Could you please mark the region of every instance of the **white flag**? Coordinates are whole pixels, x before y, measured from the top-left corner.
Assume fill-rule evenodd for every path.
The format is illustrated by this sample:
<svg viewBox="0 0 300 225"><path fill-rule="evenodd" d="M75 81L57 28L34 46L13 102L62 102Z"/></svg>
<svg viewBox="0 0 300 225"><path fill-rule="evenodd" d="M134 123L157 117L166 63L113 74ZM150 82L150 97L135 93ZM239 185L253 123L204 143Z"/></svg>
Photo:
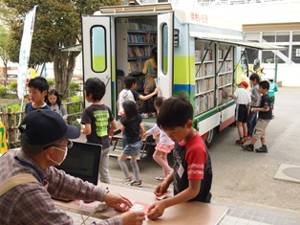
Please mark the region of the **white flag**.
<svg viewBox="0 0 300 225"><path fill-rule="evenodd" d="M30 55L31 45L34 26L35 17L36 9L37 6L33 6L35 7L27 13L25 19L21 44L19 56L19 62L18 73L17 84L18 84L17 88L18 94L19 99L23 99L25 94L25 87L27 75L27 68Z"/></svg>

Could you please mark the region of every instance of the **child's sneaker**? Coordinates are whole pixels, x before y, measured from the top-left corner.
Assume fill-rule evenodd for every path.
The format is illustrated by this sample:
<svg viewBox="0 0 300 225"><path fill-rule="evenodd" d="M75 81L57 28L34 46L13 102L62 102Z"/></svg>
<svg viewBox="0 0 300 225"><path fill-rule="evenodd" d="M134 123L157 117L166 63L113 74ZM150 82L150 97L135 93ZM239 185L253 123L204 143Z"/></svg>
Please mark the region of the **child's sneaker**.
<svg viewBox="0 0 300 225"><path fill-rule="evenodd" d="M140 180L138 181L133 181L131 184L131 186L140 186L138 187L142 186L142 181Z"/></svg>
<svg viewBox="0 0 300 225"><path fill-rule="evenodd" d="M122 182L124 184L126 184L131 183L132 179L132 177L127 177L129 178L125 178Z"/></svg>
<svg viewBox="0 0 300 225"><path fill-rule="evenodd" d="M235 144L239 146L243 146L246 145L247 141L246 143L246 140L236 140Z"/></svg>
<svg viewBox="0 0 300 225"><path fill-rule="evenodd" d="M149 114L147 113L142 113L142 118L146 118L144 119L149 118Z"/></svg>
<svg viewBox="0 0 300 225"><path fill-rule="evenodd" d="M249 135L244 139L249 140L253 139L251 138L253 137Z"/></svg>
<svg viewBox="0 0 300 225"><path fill-rule="evenodd" d="M263 146L257 149L254 150L258 153L267 153L268 151L267 146Z"/></svg>
<svg viewBox="0 0 300 225"><path fill-rule="evenodd" d="M157 117L157 113L156 112L152 112L151 115L154 119L155 118Z"/></svg>
<svg viewBox="0 0 300 225"><path fill-rule="evenodd" d="M248 145L246 145L242 146L243 150L249 151L253 151L254 149L253 150L254 146L250 144Z"/></svg>
<svg viewBox="0 0 300 225"><path fill-rule="evenodd" d="M163 181L167 178L162 175L158 177L155 177L155 180L158 181Z"/></svg>

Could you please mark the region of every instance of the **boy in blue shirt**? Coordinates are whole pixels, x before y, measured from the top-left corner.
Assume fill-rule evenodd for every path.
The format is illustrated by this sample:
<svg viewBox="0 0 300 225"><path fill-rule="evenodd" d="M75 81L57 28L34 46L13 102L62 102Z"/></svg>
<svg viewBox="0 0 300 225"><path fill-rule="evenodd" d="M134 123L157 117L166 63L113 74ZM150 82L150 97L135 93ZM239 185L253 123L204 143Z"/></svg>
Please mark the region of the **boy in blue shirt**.
<svg viewBox="0 0 300 225"><path fill-rule="evenodd" d="M38 109L51 109L44 101L46 95L47 95L49 88L49 86L47 80L41 77L37 77L35 78L30 80L28 85L29 91L29 97L31 98L31 102L26 103L25 112L26 115L31 112Z"/></svg>

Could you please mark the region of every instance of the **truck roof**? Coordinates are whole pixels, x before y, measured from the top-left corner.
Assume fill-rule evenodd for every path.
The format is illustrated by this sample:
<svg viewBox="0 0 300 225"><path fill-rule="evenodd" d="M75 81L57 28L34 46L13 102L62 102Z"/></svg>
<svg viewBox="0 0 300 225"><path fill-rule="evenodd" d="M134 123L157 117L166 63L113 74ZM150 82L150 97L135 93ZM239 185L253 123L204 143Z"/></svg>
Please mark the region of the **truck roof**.
<svg viewBox="0 0 300 225"><path fill-rule="evenodd" d="M183 7L177 8L179 7L175 7L170 3L160 3L158 4L136 5L107 6L105 7L100 7L99 10L94 13L94 15L126 16L141 15L155 15L160 14L166 12L174 12L177 19L182 23L186 23L198 25L203 26L213 27L230 30L242 31L242 26L240 23L215 16L209 15L205 13L202 13L200 8L196 9L188 7L187 8Z"/></svg>

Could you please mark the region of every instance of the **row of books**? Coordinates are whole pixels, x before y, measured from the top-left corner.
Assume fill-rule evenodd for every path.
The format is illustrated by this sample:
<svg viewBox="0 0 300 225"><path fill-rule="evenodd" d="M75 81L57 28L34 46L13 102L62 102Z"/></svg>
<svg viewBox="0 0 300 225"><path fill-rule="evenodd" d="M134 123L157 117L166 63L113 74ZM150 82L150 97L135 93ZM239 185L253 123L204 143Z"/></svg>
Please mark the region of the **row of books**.
<svg viewBox="0 0 300 225"><path fill-rule="evenodd" d="M221 73L226 72L232 71L233 64L231 60L229 61L225 61L220 71ZM219 62L219 68L221 67L222 63L223 62Z"/></svg>
<svg viewBox="0 0 300 225"><path fill-rule="evenodd" d="M141 57L150 57L150 50L149 46L142 47L138 46L128 46L127 53L128 58Z"/></svg>
<svg viewBox="0 0 300 225"><path fill-rule="evenodd" d="M145 64L145 59L138 59L140 60L130 61L128 63L128 73L137 72L141 72L143 68L144 62Z"/></svg>
<svg viewBox="0 0 300 225"><path fill-rule="evenodd" d="M196 81L196 94L202 93L210 90L214 89L215 85L215 79L213 78L207 78L209 79L205 79Z"/></svg>
<svg viewBox="0 0 300 225"><path fill-rule="evenodd" d="M206 64L199 65L195 65L195 77L202 77L214 75L214 67L213 69L214 64L212 63L204 63ZM202 69L203 68L205 69Z"/></svg>
<svg viewBox="0 0 300 225"><path fill-rule="evenodd" d="M128 43L156 43L157 35L155 34L129 34L128 32Z"/></svg>
<svg viewBox="0 0 300 225"><path fill-rule="evenodd" d="M202 58L206 52L207 51L207 53L204 59L204 61L208 61L213 60L213 55L212 50L205 50L203 52L200 50L195 50L195 62L201 62ZM200 54L203 53L203 56Z"/></svg>
<svg viewBox="0 0 300 225"><path fill-rule="evenodd" d="M232 74L230 73L228 74L227 74L219 76L219 84L218 82L219 86L218 84L219 87L227 84L232 83L232 78L231 80Z"/></svg>
<svg viewBox="0 0 300 225"><path fill-rule="evenodd" d="M211 92L204 95L198 96L195 99L195 113L196 115L206 111L214 107L214 92Z"/></svg>
<svg viewBox="0 0 300 225"><path fill-rule="evenodd" d="M157 26L154 24L148 24L134 23L131 22L127 23L127 29L135 30L146 31L157 31Z"/></svg>
<svg viewBox="0 0 300 225"><path fill-rule="evenodd" d="M148 43L149 41L148 34L129 34L128 32L128 43Z"/></svg>
<svg viewBox="0 0 300 225"><path fill-rule="evenodd" d="M218 90L218 104L220 105L225 103L229 100L231 99L227 97L226 98L225 91L228 94L232 94L232 88L233 87L229 86Z"/></svg>
<svg viewBox="0 0 300 225"><path fill-rule="evenodd" d="M195 50L195 62L201 62L201 58L202 60L201 55L201 50Z"/></svg>
<svg viewBox="0 0 300 225"><path fill-rule="evenodd" d="M220 49L219 51L218 49L218 59L224 59L226 52L227 54L228 49L222 50L224 49ZM230 50L229 55L228 53L227 59L230 58L232 58L232 50Z"/></svg>

